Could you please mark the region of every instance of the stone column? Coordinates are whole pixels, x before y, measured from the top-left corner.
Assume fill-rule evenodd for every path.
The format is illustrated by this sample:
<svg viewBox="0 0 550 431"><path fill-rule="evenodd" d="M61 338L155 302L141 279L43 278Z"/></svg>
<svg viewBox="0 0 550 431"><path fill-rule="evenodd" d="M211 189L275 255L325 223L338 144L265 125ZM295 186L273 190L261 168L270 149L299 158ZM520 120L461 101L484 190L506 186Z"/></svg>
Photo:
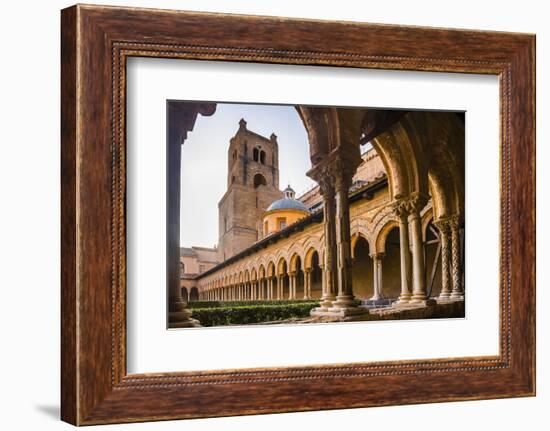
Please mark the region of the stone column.
<svg viewBox="0 0 550 431"><path fill-rule="evenodd" d="M450 228L451 232L452 254L452 289L451 298L457 300L464 300L464 291L462 285L461 255L460 238L459 232L460 226L460 220L458 216L453 216L451 219Z"/></svg>
<svg viewBox="0 0 550 431"><path fill-rule="evenodd" d="M373 273L374 295L369 299L377 301L376 300L384 299L384 296L382 292L383 287L382 266L382 261L385 255L384 253L376 253L371 255L373 262Z"/></svg>
<svg viewBox="0 0 550 431"><path fill-rule="evenodd" d="M400 245L400 261L401 283L401 293L399 298L395 305L408 304L412 296L410 288L410 282L411 278L410 273L410 252L409 237L408 214L408 209L405 201L401 201L394 204L393 210L399 221Z"/></svg>
<svg viewBox="0 0 550 431"><path fill-rule="evenodd" d="M311 280L312 268L306 268L304 271L304 295L303 299L308 300L306 299L311 299Z"/></svg>
<svg viewBox="0 0 550 431"><path fill-rule="evenodd" d="M324 280L322 294L319 311L327 311L332 305L335 300L336 288L336 269L337 265L336 254L336 237L335 214L335 193L333 185L327 181L323 183L321 180L320 187L323 197L324 215L323 224L325 239L323 274Z"/></svg>
<svg viewBox="0 0 550 431"><path fill-rule="evenodd" d="M335 182L336 206L336 232L337 254L337 267L338 295L333 305L334 308L350 308L355 307L360 304L360 301L356 300L353 294L352 283L352 274L350 222L348 194L354 172L355 173L356 167L350 161L346 161L342 159L337 159L333 165Z"/></svg>
<svg viewBox="0 0 550 431"><path fill-rule="evenodd" d="M167 150L168 175L167 182L168 200L166 232L167 236L167 258L168 324L169 328L176 328L200 326L198 321L191 318L192 312L186 308L187 303L183 299L181 294L180 277L180 218L181 196L181 146L186 140L188 131L193 130L197 115L209 116L213 114L216 108L216 104L197 104L191 105L180 102L173 101L168 103L167 113L168 117Z"/></svg>
<svg viewBox="0 0 550 431"><path fill-rule="evenodd" d="M276 288L277 292L277 300L281 300L282 298L283 285L282 287L283 279L283 275L279 275L281 274L277 275L277 284Z"/></svg>
<svg viewBox="0 0 550 431"><path fill-rule="evenodd" d="M268 298L269 300L273 300L274 298L274 282L273 284L274 278L275 277L271 276L268 279Z"/></svg>
<svg viewBox="0 0 550 431"><path fill-rule="evenodd" d="M319 264L320 269L321 279L321 293L325 291L325 285L326 281L325 276L324 264L322 263Z"/></svg>
<svg viewBox="0 0 550 431"><path fill-rule="evenodd" d="M410 210L409 220L412 249L412 265L413 287L413 294L410 300L410 304L430 305L436 302L428 298L427 295L425 270L424 249L420 212L428 199L418 196L414 196L409 202Z"/></svg>
<svg viewBox="0 0 550 431"><path fill-rule="evenodd" d="M440 236L442 280L442 288L438 300L445 301L450 299L452 290L450 274L451 264L451 244L449 220L439 220L433 224L438 228Z"/></svg>
<svg viewBox="0 0 550 431"><path fill-rule="evenodd" d="M296 280L297 282L296 275L296 271L290 271L289 274L289 298L287 299L296 299Z"/></svg>

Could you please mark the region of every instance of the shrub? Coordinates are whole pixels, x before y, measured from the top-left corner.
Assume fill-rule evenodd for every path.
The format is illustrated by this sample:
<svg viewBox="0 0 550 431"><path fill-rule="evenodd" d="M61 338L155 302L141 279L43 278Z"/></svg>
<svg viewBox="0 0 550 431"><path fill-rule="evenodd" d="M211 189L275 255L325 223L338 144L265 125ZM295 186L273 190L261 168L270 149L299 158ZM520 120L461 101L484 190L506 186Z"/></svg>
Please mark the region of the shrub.
<svg viewBox="0 0 550 431"><path fill-rule="evenodd" d="M303 318L309 316L311 309L319 305L317 301L303 301L299 303L269 304L256 305L236 306L213 307L207 308L193 308L193 318L198 319L201 325L207 327L211 326L240 325L283 320L294 318Z"/></svg>

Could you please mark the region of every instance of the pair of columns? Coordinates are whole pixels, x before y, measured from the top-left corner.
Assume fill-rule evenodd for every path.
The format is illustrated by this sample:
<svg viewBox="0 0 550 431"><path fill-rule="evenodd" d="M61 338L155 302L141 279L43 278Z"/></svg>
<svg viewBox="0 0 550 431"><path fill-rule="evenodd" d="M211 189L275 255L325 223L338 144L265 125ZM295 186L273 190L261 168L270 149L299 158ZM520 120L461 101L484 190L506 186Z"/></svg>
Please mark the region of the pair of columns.
<svg viewBox="0 0 550 431"><path fill-rule="evenodd" d="M343 315L359 313L368 313L367 308L359 308L360 301L356 300L353 293L351 272L352 266L349 203L348 197L352 179L361 160L360 155L346 152L342 148L328 156L309 171L308 175L318 182L321 194L323 198L324 214L323 226L325 239L325 249L323 267L323 290L320 307L314 310L312 314L336 313Z"/></svg>
<svg viewBox="0 0 550 431"><path fill-rule="evenodd" d="M297 277L298 271L290 271L289 274L289 299L298 299L297 292ZM311 299L311 280L312 268L306 268L304 271L304 290L303 299Z"/></svg>
<svg viewBox="0 0 550 431"><path fill-rule="evenodd" d="M385 256L385 253L376 253L371 255L373 262L373 279L374 291L373 296L369 299L374 300L379 300L385 298L382 292L383 288L382 275L382 261Z"/></svg>
<svg viewBox="0 0 550 431"><path fill-rule="evenodd" d="M406 304L429 305L436 303L433 299L428 298L427 293L424 252L420 211L426 205L428 198L419 194L415 194L409 198L398 201L394 204L393 210L399 220L400 242L401 278L401 293L396 305Z"/></svg>
<svg viewBox="0 0 550 431"><path fill-rule="evenodd" d="M442 263L442 287L440 295L438 298L440 301L457 300L464 300L464 293L462 285L462 281L460 235L460 220L458 216L452 216L450 217L441 219L434 223L438 229L440 234L441 255Z"/></svg>
<svg viewBox="0 0 550 431"><path fill-rule="evenodd" d="M401 200L395 203L393 209L399 220L401 271L401 294L396 305L407 304L432 305L435 301L427 297L427 292L424 253L420 212L427 202L427 197L416 194L410 198ZM442 291L439 299L464 299L464 294L461 281L461 269L459 229L460 224L458 216L454 216L435 223L441 234L442 280Z"/></svg>

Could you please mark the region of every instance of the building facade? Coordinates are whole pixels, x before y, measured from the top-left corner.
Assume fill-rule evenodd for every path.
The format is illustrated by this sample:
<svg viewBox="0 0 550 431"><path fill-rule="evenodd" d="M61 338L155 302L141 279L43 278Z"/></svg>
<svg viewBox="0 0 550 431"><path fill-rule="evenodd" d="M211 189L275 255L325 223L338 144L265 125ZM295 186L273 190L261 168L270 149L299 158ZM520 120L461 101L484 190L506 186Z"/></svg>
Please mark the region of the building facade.
<svg viewBox="0 0 550 431"><path fill-rule="evenodd" d="M276 135L272 134L270 138L266 138L247 129L245 120L241 118L237 132L230 142L227 159L228 163L227 190L218 203L219 221L218 261L222 262L251 246L260 238L262 230L262 217L265 210L274 201L283 197L279 187L278 143Z"/></svg>
<svg viewBox="0 0 550 431"><path fill-rule="evenodd" d="M213 268L219 263L217 259L218 255L217 247L211 248L194 246L192 247L180 247L180 284L183 298L187 301L199 299L197 277L201 274Z"/></svg>

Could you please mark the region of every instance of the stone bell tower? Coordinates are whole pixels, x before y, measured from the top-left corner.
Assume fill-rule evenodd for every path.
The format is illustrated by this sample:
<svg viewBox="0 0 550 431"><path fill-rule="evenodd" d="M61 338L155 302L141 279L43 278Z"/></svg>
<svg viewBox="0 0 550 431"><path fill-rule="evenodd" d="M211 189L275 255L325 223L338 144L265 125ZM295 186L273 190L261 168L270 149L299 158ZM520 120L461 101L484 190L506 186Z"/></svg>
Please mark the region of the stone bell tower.
<svg viewBox="0 0 550 431"><path fill-rule="evenodd" d="M246 121L242 118L239 122L239 129L231 140L228 150L228 164L227 191L218 203L219 219L218 261L223 261L252 245L260 236L262 214L272 202L283 197L279 187L278 148L277 136L273 134L267 138L248 130Z"/></svg>

